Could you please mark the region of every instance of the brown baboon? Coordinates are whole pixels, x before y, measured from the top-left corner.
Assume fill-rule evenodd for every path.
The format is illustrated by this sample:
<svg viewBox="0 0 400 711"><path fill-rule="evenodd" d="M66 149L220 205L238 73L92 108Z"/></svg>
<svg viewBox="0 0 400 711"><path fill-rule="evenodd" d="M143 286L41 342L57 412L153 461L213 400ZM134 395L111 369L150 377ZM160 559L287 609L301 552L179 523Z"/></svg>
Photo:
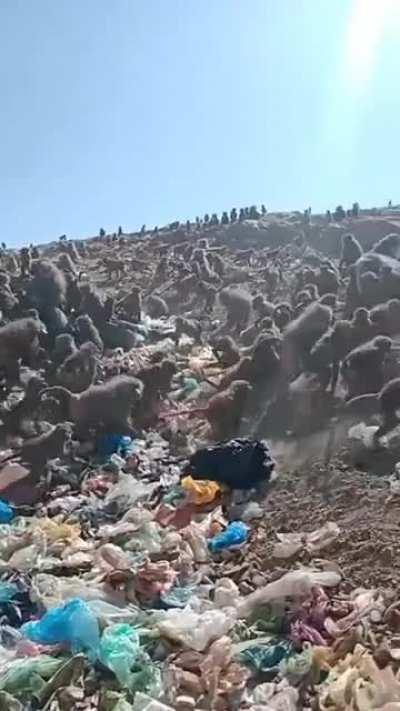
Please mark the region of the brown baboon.
<svg viewBox="0 0 400 711"><path fill-rule="evenodd" d="M347 267L354 264L363 254L363 250L360 244L356 238L351 234L347 234L342 236L341 243L341 252L339 266L339 270L341 270L343 266Z"/></svg>
<svg viewBox="0 0 400 711"><path fill-rule="evenodd" d="M80 392L88 388L94 383L98 369L99 353L97 346L91 342L87 342L80 346L79 350L67 357L61 364L57 371L57 379L60 385L66 387L75 393Z"/></svg>
<svg viewBox="0 0 400 711"><path fill-rule="evenodd" d="M101 353L104 349L104 345L101 337L99 331L88 314L83 314L76 319L75 324L77 334L77 342L81 345L86 342L89 341L93 342Z"/></svg>
<svg viewBox="0 0 400 711"><path fill-rule="evenodd" d="M236 364L240 359L240 351L233 338L229 336L224 336L216 339L213 345L213 351L218 361L224 368L228 368Z"/></svg>
<svg viewBox="0 0 400 711"><path fill-rule="evenodd" d="M38 319L32 318L23 318L11 322L0 328L0 368L4 369L7 379L12 379L19 380L19 367L21 359L29 365L34 366L40 347L39 337L44 328L42 323Z"/></svg>
<svg viewBox="0 0 400 711"><path fill-rule="evenodd" d="M227 312L226 326L239 332L245 328L248 324L251 312L251 298L249 294L243 290L231 288L225 288L219 294L219 298L220 302L225 308Z"/></svg>
<svg viewBox="0 0 400 711"><path fill-rule="evenodd" d="M43 308L64 306L67 287L65 276L61 270L52 262L46 259L40 259L38 260L33 260L31 264L31 271L33 278L29 283L27 287L27 295L28 299L33 306L40 309Z"/></svg>
<svg viewBox="0 0 400 711"><path fill-rule="evenodd" d="M377 336L373 340L363 344L354 349L347 355L342 364L341 371L343 379L346 384L348 393L346 399L351 399L360 395L379 392L383 386L384 382L384 364L386 357L390 351L392 346L392 342L390 338L383 336Z"/></svg>
<svg viewBox="0 0 400 711"><path fill-rule="evenodd" d="M79 435L86 434L90 428L104 428L109 432L123 434L132 434L132 426L130 418L132 409L139 401L143 392L143 384L136 378L128 376L114 376L106 384L93 385L83 392L79 394L72 393L66 388L59 386L48 388L42 392L42 398L48 394L61 400L66 409L67 419L73 422Z"/></svg>
<svg viewBox="0 0 400 711"><path fill-rule="evenodd" d="M146 310L148 315L152 318L156 319L169 316L169 309L166 303L162 298L155 295L150 295L146 301Z"/></svg>
<svg viewBox="0 0 400 711"><path fill-rule="evenodd" d="M34 376L28 382L25 394L23 398L16 406L9 410L5 410L0 416L4 428L8 434L19 434L21 430L21 426L25 420L32 417L35 410L38 406L40 393L47 387L47 383L42 378Z"/></svg>
<svg viewBox="0 0 400 711"><path fill-rule="evenodd" d="M21 273L22 277L26 277L30 274L31 266L31 250L27 247L23 247L20 251L20 261Z"/></svg>
<svg viewBox="0 0 400 711"><path fill-rule="evenodd" d="M125 272L125 263L123 259L114 258L110 257L105 257L103 260L103 264L106 269L108 278L111 280L114 274L117 278L121 278Z"/></svg>
<svg viewBox="0 0 400 711"><path fill-rule="evenodd" d="M189 319L179 316L177 316L175 320L175 341L178 345L181 336L185 334L194 340L196 344L202 343L201 336L202 331L200 322L197 320Z"/></svg>
<svg viewBox="0 0 400 711"><path fill-rule="evenodd" d="M54 365L58 366L67 358L77 352L77 348L73 336L69 334L64 333L56 336L53 350L51 354L51 359Z"/></svg>

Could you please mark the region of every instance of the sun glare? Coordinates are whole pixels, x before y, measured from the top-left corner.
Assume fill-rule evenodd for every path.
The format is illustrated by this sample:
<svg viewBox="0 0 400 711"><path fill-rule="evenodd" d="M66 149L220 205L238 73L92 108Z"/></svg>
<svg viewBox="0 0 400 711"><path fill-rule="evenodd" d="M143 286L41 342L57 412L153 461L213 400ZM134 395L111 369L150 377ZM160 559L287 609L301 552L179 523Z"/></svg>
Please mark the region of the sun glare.
<svg viewBox="0 0 400 711"><path fill-rule="evenodd" d="M361 89L369 80L373 71L378 50L384 36L385 30L389 28L394 21L399 19L400 13L400 0L354 0L349 20L346 42L345 67L349 81Z"/></svg>

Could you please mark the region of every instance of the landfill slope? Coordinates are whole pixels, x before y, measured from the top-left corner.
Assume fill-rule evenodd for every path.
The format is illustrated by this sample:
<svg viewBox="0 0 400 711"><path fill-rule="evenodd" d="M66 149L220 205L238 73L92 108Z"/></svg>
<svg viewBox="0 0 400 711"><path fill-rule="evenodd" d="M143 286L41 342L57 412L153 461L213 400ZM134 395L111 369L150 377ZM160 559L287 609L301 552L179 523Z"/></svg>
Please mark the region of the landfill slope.
<svg viewBox="0 0 400 711"><path fill-rule="evenodd" d="M270 213L254 206L218 216L137 233L122 230L82 240L65 240L19 252L2 249L0 271L0 422L0 711L89 709L104 711L297 711L393 711L400 708L400 542L399 426L393 421L384 436L376 438L384 414L373 398L383 385L400 376L400 322L385 305L400 298L400 224L397 207L361 210L356 202L350 210L317 215L310 212ZM383 238L392 234L390 270L381 258L345 263L342 238L351 233L365 256ZM366 343L376 367L366 373L352 354ZM375 384L368 410L349 409L347 401L368 391ZM358 307L367 313L361 336L352 317ZM306 327L293 337L293 324L310 312ZM374 346L376 337L386 339L382 358ZM340 328L349 340L337 343Z"/></svg>

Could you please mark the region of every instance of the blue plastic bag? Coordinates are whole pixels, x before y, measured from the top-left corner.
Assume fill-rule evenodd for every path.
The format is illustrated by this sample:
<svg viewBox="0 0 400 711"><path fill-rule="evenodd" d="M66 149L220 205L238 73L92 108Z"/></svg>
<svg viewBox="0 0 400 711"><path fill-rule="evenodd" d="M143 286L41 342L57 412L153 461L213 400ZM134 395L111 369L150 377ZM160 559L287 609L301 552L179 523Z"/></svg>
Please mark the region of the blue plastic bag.
<svg viewBox="0 0 400 711"><path fill-rule="evenodd" d="M212 538L208 543L208 546L211 552L217 552L221 550L242 544L248 539L249 527L241 521L234 521L228 525L226 529Z"/></svg>
<svg viewBox="0 0 400 711"><path fill-rule="evenodd" d="M103 457L108 457L115 453L125 457L132 453L134 450L134 444L131 437L117 434L107 434L97 438L96 446L97 454Z"/></svg>
<svg viewBox="0 0 400 711"><path fill-rule="evenodd" d="M43 644L49 644L66 643L70 644L73 653L86 652L91 659L95 660L98 655L100 637L97 619L85 601L75 598L70 600L63 605L49 610L40 620L27 622L21 628L22 633L33 641Z"/></svg>
<svg viewBox="0 0 400 711"><path fill-rule="evenodd" d="M15 516L15 512L13 508L6 502L4 500L0 499L0 524L9 523Z"/></svg>

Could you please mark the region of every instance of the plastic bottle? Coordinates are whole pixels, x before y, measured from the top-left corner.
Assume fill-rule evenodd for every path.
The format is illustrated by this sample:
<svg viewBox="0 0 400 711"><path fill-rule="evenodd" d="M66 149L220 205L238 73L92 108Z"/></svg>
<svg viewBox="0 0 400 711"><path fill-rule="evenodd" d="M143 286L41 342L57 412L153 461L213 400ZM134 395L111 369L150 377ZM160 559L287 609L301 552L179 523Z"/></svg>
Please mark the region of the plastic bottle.
<svg viewBox="0 0 400 711"><path fill-rule="evenodd" d="M234 521L228 525L226 529L212 538L208 543L209 549L213 552L217 552L224 549L243 544L248 539L249 527L241 521Z"/></svg>

